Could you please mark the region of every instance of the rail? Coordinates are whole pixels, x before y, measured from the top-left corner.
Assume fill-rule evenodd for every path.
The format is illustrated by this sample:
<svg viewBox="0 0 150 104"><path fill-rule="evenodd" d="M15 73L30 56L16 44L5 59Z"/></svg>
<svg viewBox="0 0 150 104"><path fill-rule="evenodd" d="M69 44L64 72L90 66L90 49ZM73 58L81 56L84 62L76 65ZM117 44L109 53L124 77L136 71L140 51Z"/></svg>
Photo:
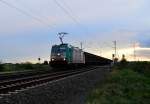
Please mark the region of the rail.
<svg viewBox="0 0 150 104"><path fill-rule="evenodd" d="M98 67L93 67L87 68L88 67L76 70L70 70L59 72L52 73L41 75L37 75L28 77L15 79L3 81L4 82L0 82L0 94L8 94L10 92L15 92L17 90L25 89L25 88L34 86L45 83L55 80L63 78L69 76L85 72L92 70L97 68Z"/></svg>

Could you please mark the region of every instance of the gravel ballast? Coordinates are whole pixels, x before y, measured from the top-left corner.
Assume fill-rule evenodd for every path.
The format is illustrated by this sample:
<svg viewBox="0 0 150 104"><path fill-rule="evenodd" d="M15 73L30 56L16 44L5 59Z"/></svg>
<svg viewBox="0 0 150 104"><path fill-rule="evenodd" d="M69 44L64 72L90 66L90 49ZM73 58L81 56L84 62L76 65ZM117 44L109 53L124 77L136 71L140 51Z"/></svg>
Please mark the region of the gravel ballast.
<svg viewBox="0 0 150 104"><path fill-rule="evenodd" d="M109 67L105 67L103 68L98 68L94 70L80 74L71 76L55 81L54 81L44 84L37 86L13 93L9 95L2 96L0 99L0 104L85 104L86 97L89 92L90 91L95 87L97 83L104 80L104 79L109 72L110 68Z"/></svg>

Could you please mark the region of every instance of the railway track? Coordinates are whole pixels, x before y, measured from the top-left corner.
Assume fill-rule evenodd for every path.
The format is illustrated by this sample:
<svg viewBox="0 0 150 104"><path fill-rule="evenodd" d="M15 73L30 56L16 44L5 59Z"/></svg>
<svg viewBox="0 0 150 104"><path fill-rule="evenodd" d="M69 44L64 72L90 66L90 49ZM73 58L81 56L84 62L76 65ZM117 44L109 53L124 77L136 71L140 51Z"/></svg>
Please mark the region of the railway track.
<svg viewBox="0 0 150 104"><path fill-rule="evenodd" d="M31 76L39 74L43 74L52 72L51 68L47 69L49 70L35 70L37 71L33 70L20 71L16 72L8 72L0 73L0 81L7 80L15 79L20 78Z"/></svg>
<svg viewBox="0 0 150 104"><path fill-rule="evenodd" d="M37 75L21 78L13 79L9 80L5 80L1 82L0 83L0 93L1 95L5 94L9 94L9 93L17 91L22 89L26 89L26 88L38 85L49 82L55 80L56 80L69 76L81 73L92 70L98 68L96 67L92 67L88 68L84 68L84 71L83 68L79 70L71 70L59 72L50 73L41 75Z"/></svg>

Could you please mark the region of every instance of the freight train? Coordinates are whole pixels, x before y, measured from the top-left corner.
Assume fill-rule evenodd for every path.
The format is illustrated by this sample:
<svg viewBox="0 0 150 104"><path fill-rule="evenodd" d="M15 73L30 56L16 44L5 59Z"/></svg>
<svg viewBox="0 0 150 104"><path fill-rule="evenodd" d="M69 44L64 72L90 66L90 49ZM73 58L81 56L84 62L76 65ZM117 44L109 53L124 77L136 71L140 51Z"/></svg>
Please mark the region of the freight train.
<svg viewBox="0 0 150 104"><path fill-rule="evenodd" d="M82 49L80 49L77 47L73 47L72 45L66 44L62 44L58 45L53 45L51 51L51 58L50 65L53 67L61 66L76 65L74 66L81 65L104 65L111 64L112 60L102 57L86 52L82 51Z"/></svg>

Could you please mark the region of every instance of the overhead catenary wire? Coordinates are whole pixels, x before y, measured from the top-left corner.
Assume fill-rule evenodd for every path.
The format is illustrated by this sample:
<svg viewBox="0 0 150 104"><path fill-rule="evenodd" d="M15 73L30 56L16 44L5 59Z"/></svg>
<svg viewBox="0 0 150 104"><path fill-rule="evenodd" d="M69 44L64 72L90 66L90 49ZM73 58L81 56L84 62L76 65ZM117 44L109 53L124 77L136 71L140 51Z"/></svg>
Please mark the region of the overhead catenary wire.
<svg viewBox="0 0 150 104"><path fill-rule="evenodd" d="M69 5L63 0L60 1L64 4L62 4L68 11L71 16L72 14L72 17L76 19L77 23L79 19L77 15L73 14L73 12Z"/></svg>
<svg viewBox="0 0 150 104"><path fill-rule="evenodd" d="M80 19L77 15L73 14L73 10L71 8L65 1L66 0L61 0L61 1L64 5L72 14L75 19L76 17L76 19L79 23ZM81 25L81 28L82 26L87 33L89 32L87 28L87 27L80 23L78 24Z"/></svg>
<svg viewBox="0 0 150 104"><path fill-rule="evenodd" d="M56 5L61 9L62 9L67 16L71 19L72 19L74 23L82 28L87 35L88 32L82 24L77 20L76 16L73 16L61 3L56 0L53 0ZM68 10L69 9L71 8L67 6ZM64 4L66 5L65 2Z"/></svg>
<svg viewBox="0 0 150 104"><path fill-rule="evenodd" d="M29 11L29 13L33 13L31 14L37 17L42 20L42 19L47 20L48 20L48 17L44 16L38 15L32 11L34 10L32 9L27 5L26 6L24 5L20 2L17 1L19 0L15 0L19 5L20 3L22 7L27 8L25 9ZM58 25L54 23L52 24L51 22L51 25L55 26ZM53 17L53 19L54 19L54 18ZM43 20L43 22L44 22L44 21ZM47 24L48 24L48 23L47 22Z"/></svg>
<svg viewBox="0 0 150 104"><path fill-rule="evenodd" d="M53 26L48 24L42 20L38 17L34 15L33 15L30 13L18 7L17 7L11 3L8 2L3 0L0 0L0 2L10 7L11 8L15 9L19 12L29 17L31 17L35 20L45 25L51 29L56 27ZM69 17L79 26L83 29L83 26L79 23L81 22L77 22L79 21L71 14L70 13L67 9L66 9L56 0L54 0L55 4L61 8L68 16ZM87 33L88 33L85 28L84 27L84 32Z"/></svg>
<svg viewBox="0 0 150 104"><path fill-rule="evenodd" d="M0 2L10 7L11 8L12 8L25 15L32 18L37 21L45 25L51 30L53 29L51 28L55 28L53 26L46 23L42 20L36 16L33 15L29 13L24 10L19 8L20 7L17 7L10 3L6 1L2 0L0 0Z"/></svg>
<svg viewBox="0 0 150 104"><path fill-rule="evenodd" d="M69 11L65 9L57 0L53 0L57 6L61 8L73 21L77 24L79 24L77 20L69 13L71 12L67 12Z"/></svg>
<svg viewBox="0 0 150 104"><path fill-rule="evenodd" d="M32 18L36 21L37 21L42 24L43 24L49 28L51 31L53 28L57 28L56 27L47 23L37 16L33 15L34 13L27 12L27 11L21 8L20 8L9 2L4 0L0 0L0 2L6 5L11 8L12 8L25 15ZM74 21L72 22L74 22L83 29L84 29L85 34L87 34L88 33L81 23L75 18L77 17L75 17L65 8L56 0L54 0L58 7L59 6L68 16L69 17Z"/></svg>

